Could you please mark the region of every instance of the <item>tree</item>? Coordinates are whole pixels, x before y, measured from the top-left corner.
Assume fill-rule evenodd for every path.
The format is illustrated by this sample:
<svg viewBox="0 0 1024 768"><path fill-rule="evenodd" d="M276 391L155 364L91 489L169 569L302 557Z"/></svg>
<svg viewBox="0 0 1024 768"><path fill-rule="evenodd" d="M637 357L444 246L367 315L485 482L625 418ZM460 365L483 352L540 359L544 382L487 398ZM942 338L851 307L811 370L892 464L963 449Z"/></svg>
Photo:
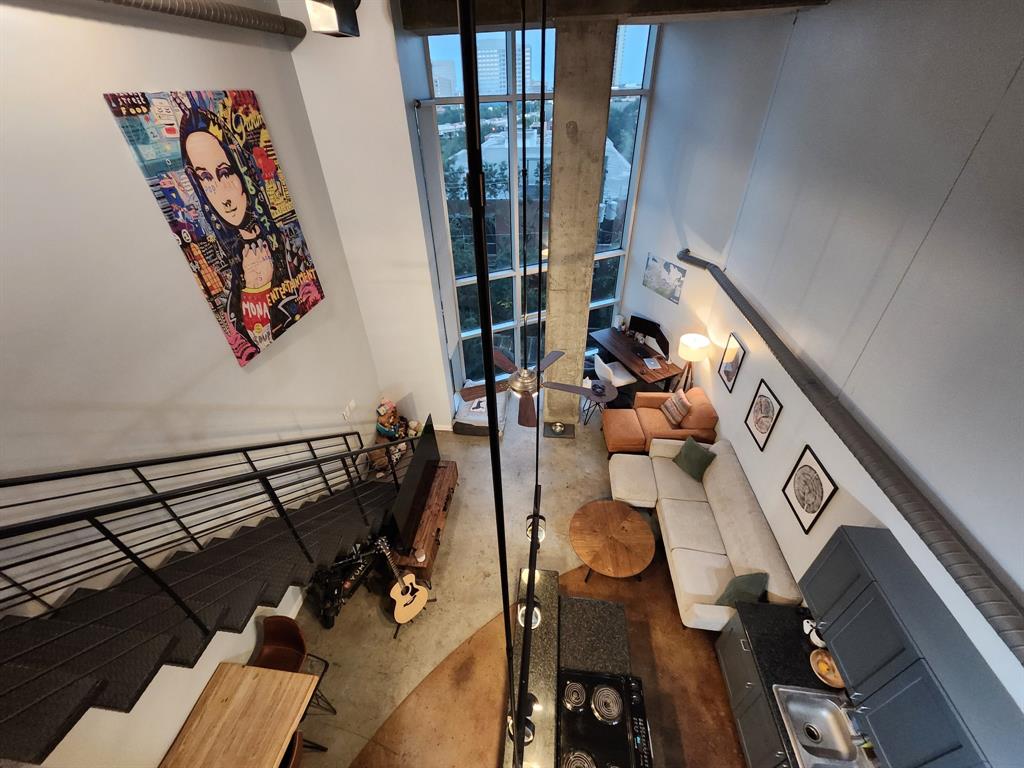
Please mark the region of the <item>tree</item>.
<svg viewBox="0 0 1024 768"><path fill-rule="evenodd" d="M608 137L617 150L628 160L632 158L638 122L639 110L639 97L627 97L612 100L609 114Z"/></svg>

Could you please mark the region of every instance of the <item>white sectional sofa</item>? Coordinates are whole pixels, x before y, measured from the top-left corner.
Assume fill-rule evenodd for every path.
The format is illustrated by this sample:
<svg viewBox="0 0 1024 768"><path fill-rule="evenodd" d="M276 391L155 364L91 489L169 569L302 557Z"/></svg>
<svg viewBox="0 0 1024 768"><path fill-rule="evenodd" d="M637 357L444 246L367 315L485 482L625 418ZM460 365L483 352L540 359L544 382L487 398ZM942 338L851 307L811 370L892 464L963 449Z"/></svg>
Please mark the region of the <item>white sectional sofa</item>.
<svg viewBox="0 0 1024 768"><path fill-rule="evenodd" d="M717 456L705 472L702 483L695 480L676 465L673 459L682 447L683 442L655 438L647 456L614 455L610 461L613 496L636 506L655 506L682 622L688 627L720 631L733 615L733 609L714 604L733 576L762 571L768 574L767 595L771 603L800 604L802 596L730 443L722 439L710 447Z"/></svg>

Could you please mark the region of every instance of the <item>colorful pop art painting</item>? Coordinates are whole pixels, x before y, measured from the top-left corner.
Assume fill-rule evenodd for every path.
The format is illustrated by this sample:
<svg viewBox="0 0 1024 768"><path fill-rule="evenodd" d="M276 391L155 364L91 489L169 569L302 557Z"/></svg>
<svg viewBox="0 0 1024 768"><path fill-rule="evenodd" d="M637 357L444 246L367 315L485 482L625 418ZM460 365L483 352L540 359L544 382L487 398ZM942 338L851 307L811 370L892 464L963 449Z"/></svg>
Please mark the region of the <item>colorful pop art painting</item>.
<svg viewBox="0 0 1024 768"><path fill-rule="evenodd" d="M106 102L128 142L162 212L240 367L247 364L322 300L324 294L310 255L257 98L251 90L105 93Z"/></svg>

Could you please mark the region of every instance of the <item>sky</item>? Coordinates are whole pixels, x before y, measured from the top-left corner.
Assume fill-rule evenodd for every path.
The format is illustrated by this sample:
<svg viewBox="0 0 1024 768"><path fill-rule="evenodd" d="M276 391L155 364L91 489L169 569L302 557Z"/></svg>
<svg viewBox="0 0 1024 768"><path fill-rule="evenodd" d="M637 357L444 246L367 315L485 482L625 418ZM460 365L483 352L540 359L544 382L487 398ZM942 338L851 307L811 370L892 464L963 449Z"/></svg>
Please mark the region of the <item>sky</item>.
<svg viewBox="0 0 1024 768"><path fill-rule="evenodd" d="M616 84L626 83L637 84L642 82L644 70L649 27L640 25L626 25L625 30L624 51L622 55L621 71L616 73ZM450 60L454 63L458 75L462 64L458 35L441 35L429 37L430 56L432 61ZM527 30L527 45L532 48L530 74L528 80L540 81L540 30ZM548 30L546 50L548 81L549 86L554 70L554 47L555 34L554 30ZM501 39L504 33L479 33L478 41L486 39ZM517 44L520 35L516 33Z"/></svg>

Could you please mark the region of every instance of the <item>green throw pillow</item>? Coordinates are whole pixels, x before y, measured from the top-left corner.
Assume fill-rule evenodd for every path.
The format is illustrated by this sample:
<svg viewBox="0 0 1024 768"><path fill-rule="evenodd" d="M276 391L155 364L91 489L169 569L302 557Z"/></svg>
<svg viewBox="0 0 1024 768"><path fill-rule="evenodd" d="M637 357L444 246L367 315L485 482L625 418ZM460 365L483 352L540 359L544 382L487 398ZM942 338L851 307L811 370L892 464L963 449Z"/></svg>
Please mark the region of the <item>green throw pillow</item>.
<svg viewBox="0 0 1024 768"><path fill-rule="evenodd" d="M733 577L717 601L715 605L734 607L737 602L759 602L765 593L768 579L768 575L764 573L752 573Z"/></svg>
<svg viewBox="0 0 1024 768"><path fill-rule="evenodd" d="M688 437L681 449L674 459L675 463L685 472L698 481L702 480L705 471L715 458L716 454L696 442L692 437Z"/></svg>

